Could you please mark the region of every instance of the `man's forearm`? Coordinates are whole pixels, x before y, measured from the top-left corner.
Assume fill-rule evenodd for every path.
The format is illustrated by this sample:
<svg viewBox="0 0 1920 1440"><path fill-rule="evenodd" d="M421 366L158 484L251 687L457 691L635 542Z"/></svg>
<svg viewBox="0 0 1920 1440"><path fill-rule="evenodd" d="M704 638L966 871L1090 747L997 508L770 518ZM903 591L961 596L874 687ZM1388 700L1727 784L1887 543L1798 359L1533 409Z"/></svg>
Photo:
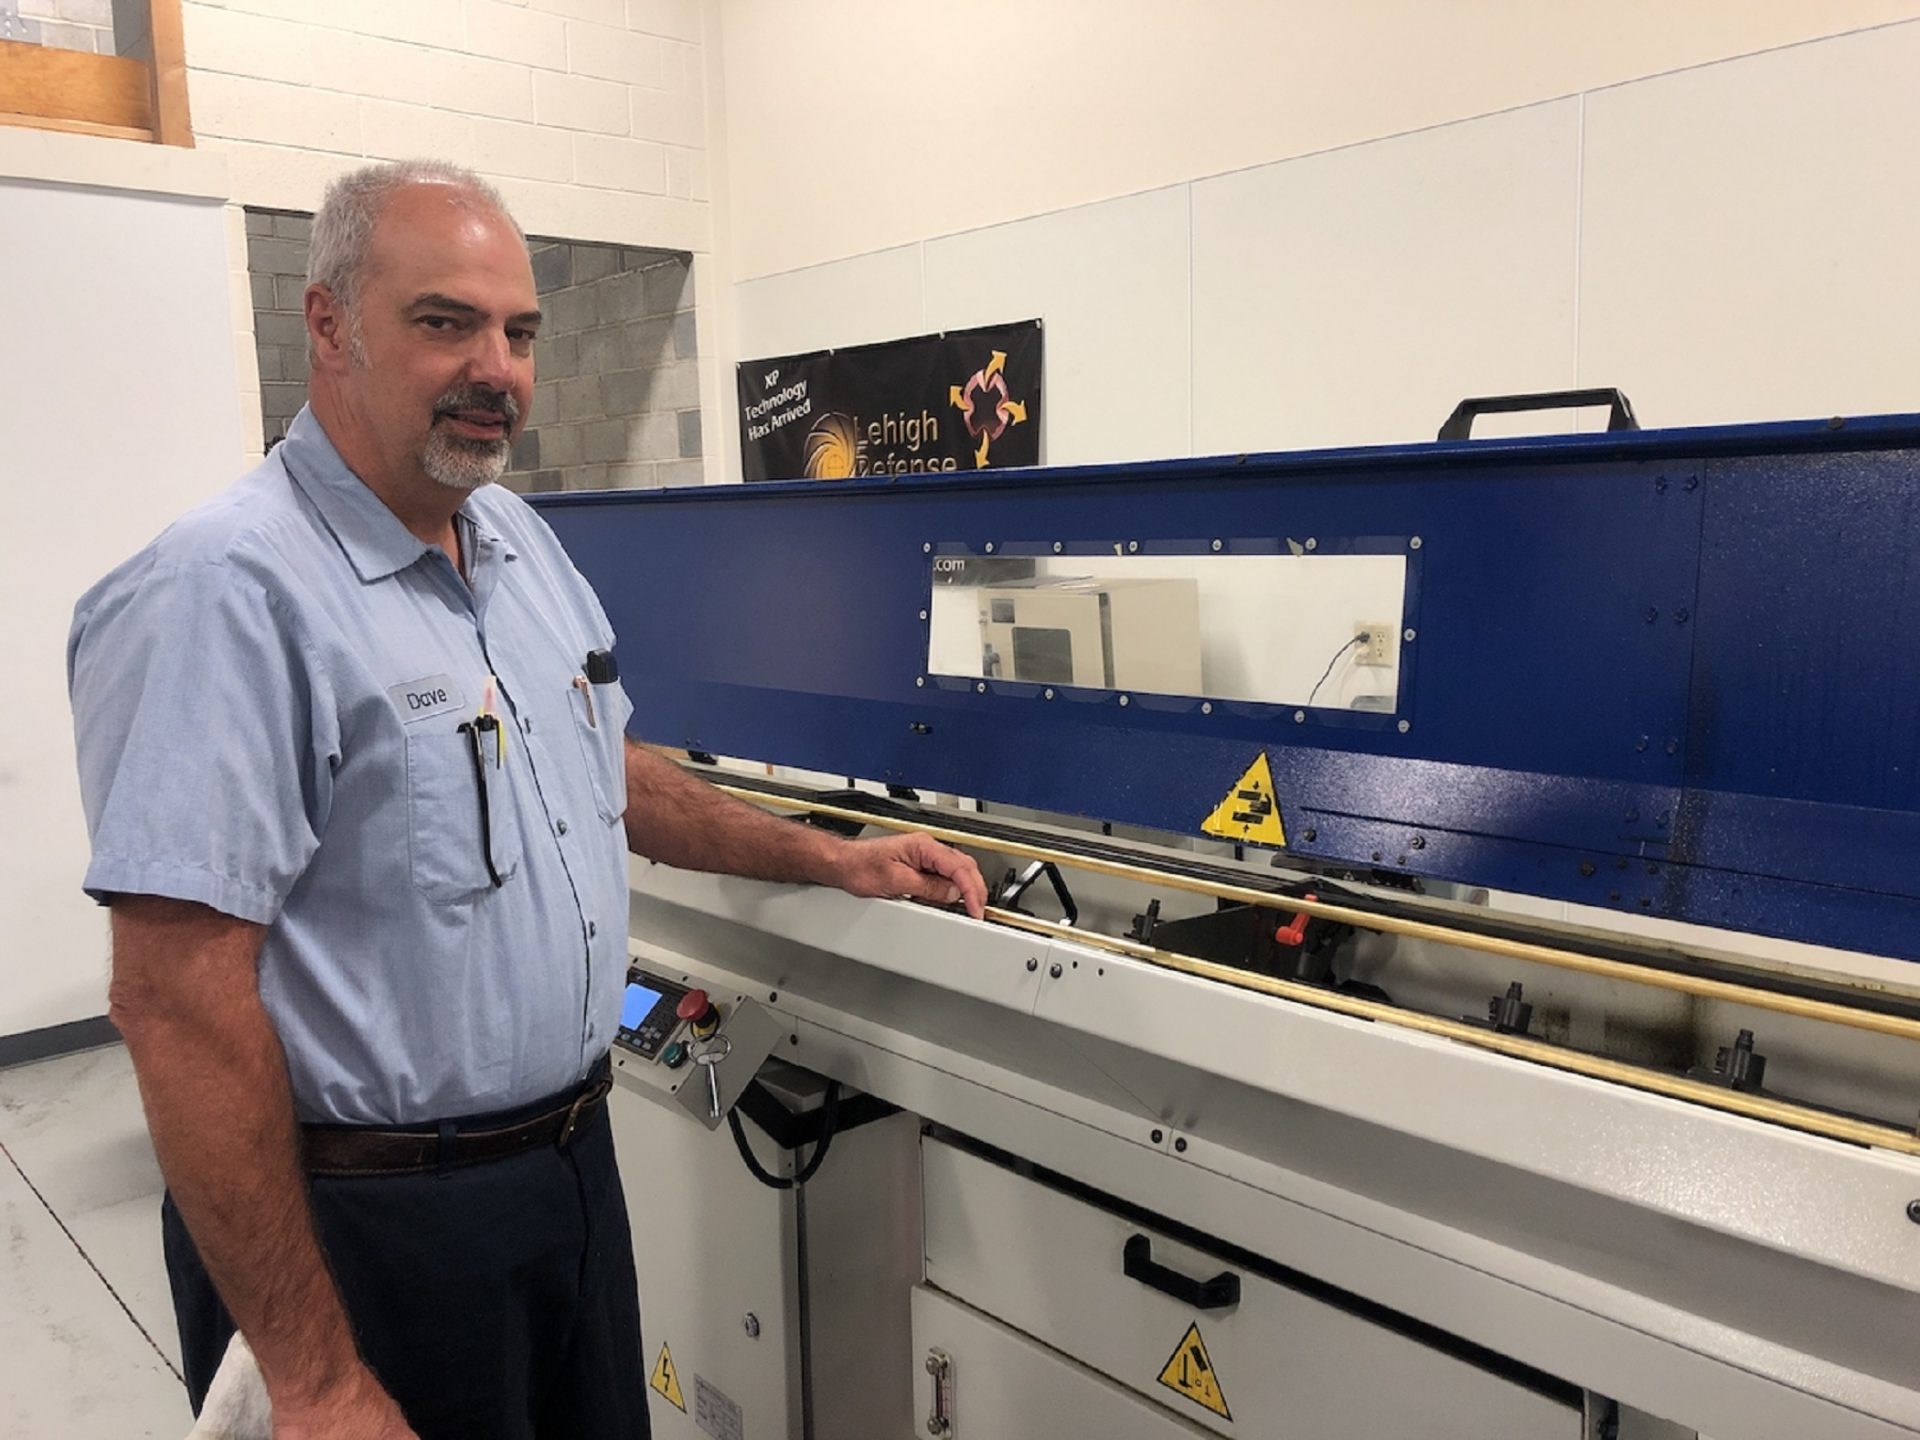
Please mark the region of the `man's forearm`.
<svg viewBox="0 0 1920 1440"><path fill-rule="evenodd" d="M685 869L722 872L781 882L830 883L844 840L811 826L779 818L725 794L657 754L629 744L627 752L627 805L625 824L629 847L634 853Z"/></svg>
<svg viewBox="0 0 1920 1440"><path fill-rule="evenodd" d="M150 1130L168 1188L237 1327L247 1335L277 1408L297 1409L358 1380L363 1370L344 1310L313 1233L283 1053L254 987L234 984L237 965L251 982L252 955L235 955L231 920L213 944L230 952L211 956L193 918L153 902L124 901L114 909L115 975L112 1011L133 1059Z"/></svg>

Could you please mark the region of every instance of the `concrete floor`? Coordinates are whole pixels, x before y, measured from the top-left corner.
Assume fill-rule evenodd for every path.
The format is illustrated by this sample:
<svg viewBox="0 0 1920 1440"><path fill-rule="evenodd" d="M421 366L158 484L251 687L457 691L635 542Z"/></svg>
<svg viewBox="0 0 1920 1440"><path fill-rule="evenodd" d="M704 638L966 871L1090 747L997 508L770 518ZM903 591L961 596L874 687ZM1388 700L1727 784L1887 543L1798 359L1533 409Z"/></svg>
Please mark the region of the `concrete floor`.
<svg viewBox="0 0 1920 1440"><path fill-rule="evenodd" d="M162 1184L147 1133L128 1056L118 1046L0 1070L0 1223L6 1238L0 1261L0 1438L61 1436L65 1440L180 1440L193 1425L178 1366L178 1344L161 1249L158 1215Z"/></svg>

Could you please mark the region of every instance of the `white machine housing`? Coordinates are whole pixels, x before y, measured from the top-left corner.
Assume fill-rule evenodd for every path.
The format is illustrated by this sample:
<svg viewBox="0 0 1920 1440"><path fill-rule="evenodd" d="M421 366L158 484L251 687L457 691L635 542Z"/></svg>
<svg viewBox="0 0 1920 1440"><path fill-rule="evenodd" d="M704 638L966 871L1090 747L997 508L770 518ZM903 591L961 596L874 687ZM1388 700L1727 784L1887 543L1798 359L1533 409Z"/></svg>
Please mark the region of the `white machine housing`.
<svg viewBox="0 0 1920 1440"><path fill-rule="evenodd" d="M1906 1211L1920 1191L1920 1163L1168 971L1096 948L910 906L635 864L632 936L647 963L762 1002L788 1032L781 1058L900 1107L876 1173L855 1130L801 1195L773 1204L717 1136L615 1090L650 1345L730 1396L782 1388L783 1404L743 1405L741 1430L713 1429L655 1397L656 1435L1017 1440L1038 1436L1560 1437L1871 1440L1920 1435L1920 1229ZM854 1271L875 1283L824 1326L869 1363L828 1382L799 1341L806 1294ZM1127 1276L1123 1254L1136 1234L1176 1277L1237 1276L1236 1302L1203 1309ZM795 1317L783 1343L742 1342L742 1307L762 1293ZM1221 1398L1165 1379L1192 1326L1203 1342ZM680 1173L647 1161L668 1133L706 1158ZM862 1387L861 1419L820 1422L848 1382Z"/></svg>

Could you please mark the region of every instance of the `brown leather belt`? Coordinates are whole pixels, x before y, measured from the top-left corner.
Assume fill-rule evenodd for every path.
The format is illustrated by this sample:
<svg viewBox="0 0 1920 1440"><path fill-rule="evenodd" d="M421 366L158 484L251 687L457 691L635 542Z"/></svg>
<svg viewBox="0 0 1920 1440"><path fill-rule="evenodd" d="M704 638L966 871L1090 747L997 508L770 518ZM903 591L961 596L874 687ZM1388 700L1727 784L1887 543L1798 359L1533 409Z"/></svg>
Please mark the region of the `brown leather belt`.
<svg viewBox="0 0 1920 1440"><path fill-rule="evenodd" d="M396 1130L354 1126L302 1125L303 1165L314 1176L391 1176L458 1168L509 1157L548 1145L565 1149L583 1122L606 1097L613 1082L604 1068L588 1080L574 1095L519 1122L472 1129L443 1126L432 1129Z"/></svg>

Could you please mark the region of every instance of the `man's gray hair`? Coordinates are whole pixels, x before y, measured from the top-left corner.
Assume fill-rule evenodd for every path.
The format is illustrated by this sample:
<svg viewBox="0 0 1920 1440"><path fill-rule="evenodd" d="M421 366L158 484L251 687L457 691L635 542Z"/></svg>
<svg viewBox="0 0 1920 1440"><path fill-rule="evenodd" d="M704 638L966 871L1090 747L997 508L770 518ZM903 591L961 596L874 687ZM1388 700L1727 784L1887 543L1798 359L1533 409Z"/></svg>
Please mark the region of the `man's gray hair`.
<svg viewBox="0 0 1920 1440"><path fill-rule="evenodd" d="M460 166L437 160L410 160L366 166L336 178L327 189L310 231L307 283L325 285L342 305L351 310L357 301L361 273L377 221L389 201L399 190L414 184L438 184L452 187L507 219L524 241L524 236L497 190L480 176Z"/></svg>

